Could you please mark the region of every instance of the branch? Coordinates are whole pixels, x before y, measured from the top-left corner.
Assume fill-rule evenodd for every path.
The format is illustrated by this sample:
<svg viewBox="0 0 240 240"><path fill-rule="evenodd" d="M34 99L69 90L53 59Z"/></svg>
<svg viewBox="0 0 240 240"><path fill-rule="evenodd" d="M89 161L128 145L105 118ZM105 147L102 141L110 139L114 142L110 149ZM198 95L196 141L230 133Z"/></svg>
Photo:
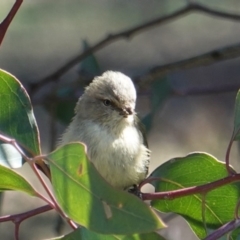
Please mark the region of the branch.
<svg viewBox="0 0 240 240"><path fill-rule="evenodd" d="M163 17L161 17L138 26L116 34L111 34L94 45L88 49L84 51L79 55L73 58L53 73L37 82L30 85L30 91L33 93L39 88L52 81L57 81L58 79L75 65L91 54L120 39L124 38L128 39L146 30L168 22L193 11L200 12L213 16L224 18L231 20L238 21L240 20L240 15L227 13L226 12L218 11L202 6L196 3L189 3L187 6L173 13Z"/></svg>
<svg viewBox="0 0 240 240"><path fill-rule="evenodd" d="M240 56L240 45L236 45L232 46L219 49L214 50L204 54L191 58L177 62L172 63L152 68L148 73L142 76L135 79L136 84L138 84L140 88L145 86L150 83L154 81L156 77L161 77L171 72L180 70L193 68L196 67L209 65L218 62L225 60L236 58Z"/></svg>
<svg viewBox="0 0 240 240"><path fill-rule="evenodd" d="M235 83L237 84L230 84L232 85L227 84L225 85L208 87L200 88L192 88L181 90L176 89L172 89L172 94L176 96L198 96L216 94L226 93L230 92L234 92L239 90L239 83Z"/></svg>
<svg viewBox="0 0 240 240"><path fill-rule="evenodd" d="M22 213L13 215L9 215L0 217L0 222L12 221L12 222L16 224L16 223L20 223L24 220L31 217L45 212L53 209L50 205L46 205L26 212Z"/></svg>
<svg viewBox="0 0 240 240"><path fill-rule="evenodd" d="M5 19L4 19L0 25L0 46L2 42L6 32L11 22L21 5L23 1L24 0L16 0L16 1L13 6L12 8Z"/></svg>
<svg viewBox="0 0 240 240"><path fill-rule="evenodd" d="M39 214L43 213L47 211L52 210L52 207L50 205L46 205L26 212L22 213L13 215L9 215L0 217L0 222L4 222L11 221L15 224L15 239L18 240L19 238L19 229L21 222L25 220L26 219Z"/></svg>
<svg viewBox="0 0 240 240"><path fill-rule="evenodd" d="M38 192L35 192L35 196L40 198L48 203L52 210L54 208L62 217L66 219L66 220L73 229L77 229L77 225L70 219L68 217L63 211L60 207L55 198L52 192L48 186L45 182L42 176L41 176L35 163L38 159L42 159L42 156L36 156L33 158L29 158L22 150L17 143L15 139L12 139L0 134L0 140L6 143L8 143L12 145L21 155L30 166L42 185L51 200L48 200L45 196ZM19 224L15 223L16 224L15 233L16 239L18 239ZM3 218L2 219L5 219L6 222L8 218L9 217L11 218L11 216L6 216L8 217ZM1 221L1 217L0 219L0 223Z"/></svg>
<svg viewBox="0 0 240 240"><path fill-rule="evenodd" d="M36 156L33 158L29 158L23 151L19 146L15 139L12 139L0 134L0 140L6 143L8 143L12 145L21 155L24 159L29 165L42 185L44 189L50 198L52 200L49 200L44 196L38 192L35 192L36 196L47 202L49 205L57 211L59 212L59 214L68 220L68 218L65 214L61 209L56 200L52 192L48 186L39 172L37 167L35 163L38 159L42 159L42 156Z"/></svg>
<svg viewBox="0 0 240 240"><path fill-rule="evenodd" d="M224 178L207 184L180 189L175 190L171 191L151 193L141 193L141 197L143 201L148 200L166 199L170 200L190 195L196 194L205 193L217 188L231 183L238 182L240 181L240 174L235 174ZM160 180L161 182L161 178L147 178L141 183L140 187L142 187L144 184L149 183L152 181Z"/></svg>

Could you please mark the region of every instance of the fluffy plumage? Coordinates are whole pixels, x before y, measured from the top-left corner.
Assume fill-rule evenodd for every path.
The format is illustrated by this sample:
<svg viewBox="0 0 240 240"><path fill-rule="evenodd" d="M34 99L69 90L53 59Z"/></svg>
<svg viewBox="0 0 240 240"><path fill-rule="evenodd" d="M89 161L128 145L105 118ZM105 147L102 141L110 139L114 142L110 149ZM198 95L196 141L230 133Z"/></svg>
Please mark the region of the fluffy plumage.
<svg viewBox="0 0 240 240"><path fill-rule="evenodd" d="M87 87L84 93L80 98L75 109L75 116L62 138L61 145L73 141L77 141L84 142L87 146L87 152L91 160L101 175L113 186L120 189L124 189L140 182L146 177L148 169L150 156L145 136L143 132L143 127L135 112L136 96L136 90L130 78L119 72L107 71L101 76L94 78L93 82Z"/></svg>

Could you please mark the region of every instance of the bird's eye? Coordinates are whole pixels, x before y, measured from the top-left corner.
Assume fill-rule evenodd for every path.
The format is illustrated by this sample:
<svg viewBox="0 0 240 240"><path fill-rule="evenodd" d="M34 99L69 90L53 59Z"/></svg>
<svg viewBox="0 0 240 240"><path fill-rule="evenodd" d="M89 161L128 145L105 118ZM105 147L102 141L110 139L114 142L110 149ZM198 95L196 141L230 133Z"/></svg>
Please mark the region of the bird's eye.
<svg viewBox="0 0 240 240"><path fill-rule="evenodd" d="M105 106L110 106L111 105L111 101L107 99L104 99L103 102Z"/></svg>

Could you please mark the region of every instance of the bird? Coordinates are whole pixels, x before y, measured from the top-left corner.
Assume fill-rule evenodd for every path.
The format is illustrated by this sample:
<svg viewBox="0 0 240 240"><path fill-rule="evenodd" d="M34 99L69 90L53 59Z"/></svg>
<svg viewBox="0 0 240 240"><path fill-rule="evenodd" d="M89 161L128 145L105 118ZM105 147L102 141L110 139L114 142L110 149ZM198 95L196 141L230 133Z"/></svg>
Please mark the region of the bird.
<svg viewBox="0 0 240 240"><path fill-rule="evenodd" d="M63 134L59 144L65 144L76 141L84 143L87 147L87 154L90 160L103 178L114 188L125 190L137 185L147 177L150 160L150 152L147 141L144 126L141 122L135 110L137 96L135 88L131 78L120 72L112 71L106 71L100 76L95 77L91 83L86 87L84 92L77 102L75 109L75 115L66 130Z"/></svg>

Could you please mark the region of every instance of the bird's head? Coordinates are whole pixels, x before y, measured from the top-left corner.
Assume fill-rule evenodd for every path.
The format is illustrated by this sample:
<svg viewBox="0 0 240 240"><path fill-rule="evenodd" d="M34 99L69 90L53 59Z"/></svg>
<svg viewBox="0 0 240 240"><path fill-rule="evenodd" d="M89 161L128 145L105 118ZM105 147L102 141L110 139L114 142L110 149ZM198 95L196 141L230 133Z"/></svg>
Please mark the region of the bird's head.
<svg viewBox="0 0 240 240"><path fill-rule="evenodd" d="M136 97L136 92L135 88L131 79L125 75L119 72L107 71L101 76L95 77L90 85L86 89L83 95L80 99L77 106L76 112L81 112L82 116L85 118L106 123L110 121L117 123L121 121L132 121L135 113Z"/></svg>

